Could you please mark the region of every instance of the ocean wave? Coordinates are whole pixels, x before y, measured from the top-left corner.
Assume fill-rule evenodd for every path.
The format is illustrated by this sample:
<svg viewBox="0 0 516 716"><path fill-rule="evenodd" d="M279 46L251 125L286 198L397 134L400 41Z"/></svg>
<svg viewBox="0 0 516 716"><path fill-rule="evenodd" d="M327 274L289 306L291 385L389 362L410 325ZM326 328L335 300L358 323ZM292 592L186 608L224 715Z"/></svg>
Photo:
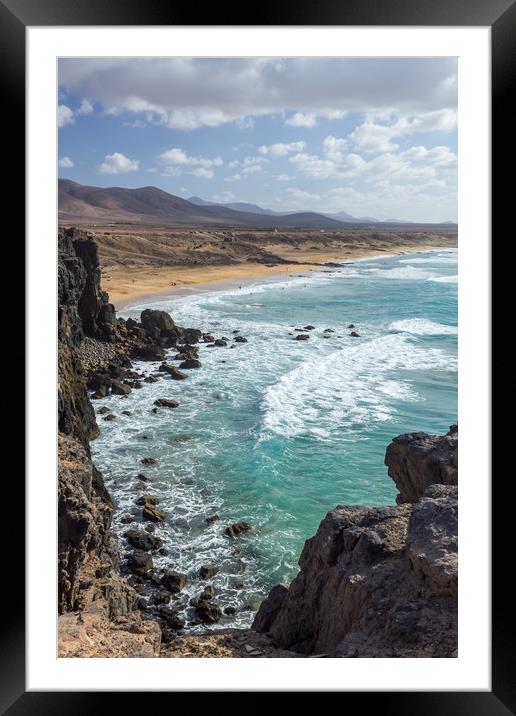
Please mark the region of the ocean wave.
<svg viewBox="0 0 516 716"><path fill-rule="evenodd" d="M423 318L414 318L395 321L389 325L389 331L396 333L400 332L415 335L456 335L458 331L457 327L442 324Z"/></svg>
<svg viewBox="0 0 516 716"><path fill-rule="evenodd" d="M263 436L274 434L290 437L306 434L310 434L317 439L328 439L337 431L348 432L368 430L377 423L391 420L395 412L392 399L408 401L417 400L418 396L407 380L393 379L391 372L398 370L454 370L456 361L439 349L422 348L411 342L409 336L399 333L380 337L353 347L333 352L324 357L312 358L282 376L279 380L264 391L262 402L263 424Z"/></svg>
<svg viewBox="0 0 516 716"><path fill-rule="evenodd" d="M400 259L400 263L405 264L452 264L450 265L456 264L457 260L455 256L444 256L438 255L434 257Z"/></svg>
<svg viewBox="0 0 516 716"><path fill-rule="evenodd" d="M375 268L364 270L364 277L371 277L372 274L375 278L381 278L399 280L422 280L429 279L435 275L433 272L410 265L406 265L387 269Z"/></svg>
<svg viewBox="0 0 516 716"><path fill-rule="evenodd" d="M449 275L447 276L443 276L431 277L427 279L431 281L439 283L458 283L458 275Z"/></svg>

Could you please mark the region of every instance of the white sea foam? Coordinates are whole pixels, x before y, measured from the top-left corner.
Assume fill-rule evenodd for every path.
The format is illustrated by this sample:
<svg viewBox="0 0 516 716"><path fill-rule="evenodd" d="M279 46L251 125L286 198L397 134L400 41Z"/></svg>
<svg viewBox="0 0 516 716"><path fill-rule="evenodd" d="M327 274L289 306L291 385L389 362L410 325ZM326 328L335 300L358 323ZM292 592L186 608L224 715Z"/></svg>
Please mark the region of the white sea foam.
<svg viewBox="0 0 516 716"><path fill-rule="evenodd" d="M458 275L450 275L448 276L444 276L430 277L428 280L439 283L458 283Z"/></svg>
<svg viewBox="0 0 516 716"><path fill-rule="evenodd" d="M456 335L458 331L457 327L442 324L423 318L414 318L397 321L390 323L389 330L394 333L408 333L414 335Z"/></svg>
<svg viewBox="0 0 516 716"><path fill-rule="evenodd" d="M456 264L457 260L456 257L450 256L442 256L439 254L433 257L420 258L416 258L400 259L400 263L405 264L452 264L450 265Z"/></svg>
<svg viewBox="0 0 516 716"><path fill-rule="evenodd" d="M388 269L374 268L364 270L364 277L370 278L372 274L376 278L381 278L399 280L423 280L431 278L435 275L433 272L410 265L406 265Z"/></svg>
<svg viewBox="0 0 516 716"><path fill-rule="evenodd" d="M262 404L264 437L268 432L291 437L304 434L328 438L336 431L343 432L368 430L373 424L390 420L394 416L393 397L404 400L415 400L419 398L408 381L392 378L391 372L398 370L454 370L455 361L439 349L421 347L411 343L409 337L399 333L378 338L333 352L324 357L311 358L282 376L279 380L264 391Z"/></svg>

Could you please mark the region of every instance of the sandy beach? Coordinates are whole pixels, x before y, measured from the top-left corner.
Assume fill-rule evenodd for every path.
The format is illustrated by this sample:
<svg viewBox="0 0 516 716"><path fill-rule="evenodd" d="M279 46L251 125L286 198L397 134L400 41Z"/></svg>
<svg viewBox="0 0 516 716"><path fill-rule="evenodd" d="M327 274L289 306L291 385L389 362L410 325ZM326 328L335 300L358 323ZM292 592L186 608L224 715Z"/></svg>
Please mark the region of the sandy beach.
<svg viewBox="0 0 516 716"><path fill-rule="evenodd" d="M328 269L327 263L342 263L364 258L439 249L433 242L426 245L420 244L409 247L405 245L386 248L363 248L351 249L339 254L315 250L295 253L295 263L272 266L260 263L244 263L216 266L167 266L163 267L149 266L137 266L133 267L117 266L105 267L102 272L102 288L109 293L110 300L119 311L136 300L161 296L189 293L192 289L199 290L212 288L225 283L247 282L257 278L279 278L293 276L300 273ZM284 254L284 259L292 258Z"/></svg>

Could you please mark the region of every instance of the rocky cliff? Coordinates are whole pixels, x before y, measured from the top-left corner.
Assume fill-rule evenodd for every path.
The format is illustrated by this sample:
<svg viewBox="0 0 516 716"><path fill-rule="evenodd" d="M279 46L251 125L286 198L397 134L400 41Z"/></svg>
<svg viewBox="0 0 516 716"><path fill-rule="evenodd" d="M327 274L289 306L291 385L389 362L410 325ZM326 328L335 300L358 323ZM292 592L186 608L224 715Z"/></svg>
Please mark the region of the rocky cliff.
<svg viewBox="0 0 516 716"><path fill-rule="evenodd" d="M289 586L277 585L261 606L254 620L253 630L271 635L277 646L306 654L323 654L335 657L456 657L457 640L457 428L453 425L447 436L431 436L420 432L397 437L387 449L386 462L391 476L400 490L399 505L390 507L339 506L325 517L314 537L307 540L299 561L300 572Z"/></svg>
<svg viewBox="0 0 516 716"><path fill-rule="evenodd" d="M113 506L100 473L91 462L88 442L99 434L93 407L89 399L80 348L86 339L115 342L117 333L114 309L101 289L96 243L86 233L69 230L58 234L58 474L58 599L60 656L152 656L158 654L161 635L157 624L144 622L135 610L138 594L120 574L118 544L111 527ZM110 632L113 619L118 619L115 638Z"/></svg>

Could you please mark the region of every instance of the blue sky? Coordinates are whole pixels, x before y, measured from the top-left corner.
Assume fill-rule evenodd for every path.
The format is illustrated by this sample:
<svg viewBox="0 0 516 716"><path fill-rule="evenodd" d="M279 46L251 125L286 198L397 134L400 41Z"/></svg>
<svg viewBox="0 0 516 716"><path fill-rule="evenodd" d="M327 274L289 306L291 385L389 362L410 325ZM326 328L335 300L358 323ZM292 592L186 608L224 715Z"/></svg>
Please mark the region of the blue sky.
<svg viewBox="0 0 516 716"><path fill-rule="evenodd" d="M301 58L208 59L171 58L149 59L90 59L61 59L59 66L59 175L87 185L135 187L152 185L186 198L194 194L211 201L250 201L275 210L346 211L354 215L420 221L457 220L457 64L455 59L323 59Z"/></svg>

